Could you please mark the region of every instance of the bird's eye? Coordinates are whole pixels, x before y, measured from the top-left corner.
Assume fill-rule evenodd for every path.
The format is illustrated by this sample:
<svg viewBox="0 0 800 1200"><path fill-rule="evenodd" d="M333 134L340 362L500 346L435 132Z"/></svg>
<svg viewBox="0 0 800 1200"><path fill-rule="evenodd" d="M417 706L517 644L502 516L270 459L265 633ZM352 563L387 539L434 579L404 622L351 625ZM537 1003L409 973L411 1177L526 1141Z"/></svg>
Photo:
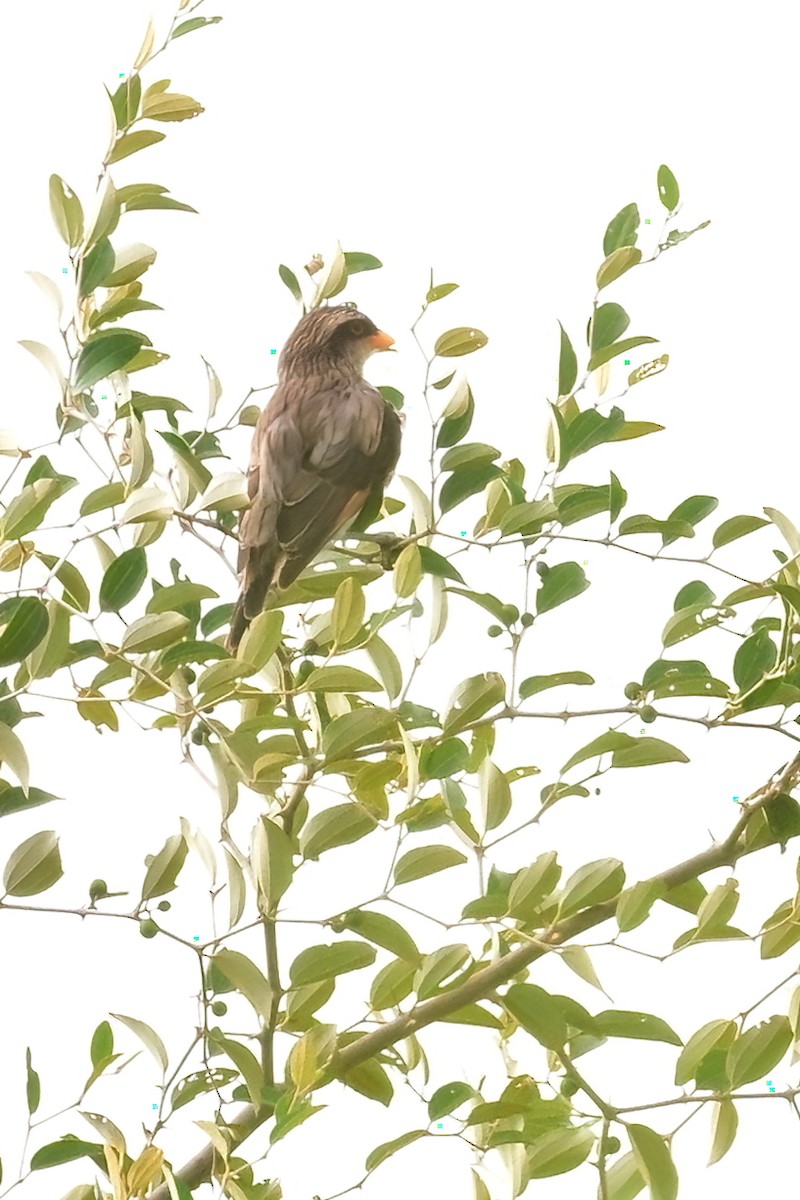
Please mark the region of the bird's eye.
<svg viewBox="0 0 800 1200"><path fill-rule="evenodd" d="M352 336L357 337L365 336L366 331L365 322L358 320L349 323L349 330Z"/></svg>

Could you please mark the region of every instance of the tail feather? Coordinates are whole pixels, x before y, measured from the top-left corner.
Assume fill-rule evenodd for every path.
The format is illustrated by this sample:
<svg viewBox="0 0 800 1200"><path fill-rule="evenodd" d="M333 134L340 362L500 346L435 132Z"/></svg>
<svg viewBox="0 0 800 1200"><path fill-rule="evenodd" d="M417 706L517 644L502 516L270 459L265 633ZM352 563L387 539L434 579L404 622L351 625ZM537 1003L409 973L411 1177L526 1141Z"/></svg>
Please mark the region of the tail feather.
<svg viewBox="0 0 800 1200"><path fill-rule="evenodd" d="M235 655L241 640L251 622L263 609L267 594L272 583L278 558L278 551L276 547L259 546L251 549L244 565L242 589L231 617L230 629L226 643L226 647L230 653Z"/></svg>

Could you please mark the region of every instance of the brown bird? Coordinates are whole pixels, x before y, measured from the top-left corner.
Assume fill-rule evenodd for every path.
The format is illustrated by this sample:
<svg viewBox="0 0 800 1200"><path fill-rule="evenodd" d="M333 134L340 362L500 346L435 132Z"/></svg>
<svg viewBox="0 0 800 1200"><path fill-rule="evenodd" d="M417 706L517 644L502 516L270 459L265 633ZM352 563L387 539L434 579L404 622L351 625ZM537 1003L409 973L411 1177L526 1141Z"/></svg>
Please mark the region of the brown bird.
<svg viewBox="0 0 800 1200"><path fill-rule="evenodd" d="M400 453L401 423L396 410L361 376L365 360L375 351L388 349L395 341L362 313L347 305L314 309L301 319L282 350L278 366L278 387L258 420L252 446L247 488L253 504L244 512L239 526L241 592L231 618L227 647L234 654L249 623L262 611L268 592L272 586L287 587L337 533L341 533L359 515L369 499L382 492L395 467Z"/></svg>

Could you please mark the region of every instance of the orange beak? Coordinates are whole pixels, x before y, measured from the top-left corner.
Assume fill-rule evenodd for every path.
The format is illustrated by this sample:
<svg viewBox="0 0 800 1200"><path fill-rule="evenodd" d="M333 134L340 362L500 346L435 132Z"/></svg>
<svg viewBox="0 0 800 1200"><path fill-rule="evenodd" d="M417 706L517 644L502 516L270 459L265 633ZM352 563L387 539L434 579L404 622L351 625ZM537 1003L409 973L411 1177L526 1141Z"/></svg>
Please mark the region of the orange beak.
<svg viewBox="0 0 800 1200"><path fill-rule="evenodd" d="M379 331L369 337L368 341L372 348L380 351L389 349L395 343L395 339L383 331Z"/></svg>

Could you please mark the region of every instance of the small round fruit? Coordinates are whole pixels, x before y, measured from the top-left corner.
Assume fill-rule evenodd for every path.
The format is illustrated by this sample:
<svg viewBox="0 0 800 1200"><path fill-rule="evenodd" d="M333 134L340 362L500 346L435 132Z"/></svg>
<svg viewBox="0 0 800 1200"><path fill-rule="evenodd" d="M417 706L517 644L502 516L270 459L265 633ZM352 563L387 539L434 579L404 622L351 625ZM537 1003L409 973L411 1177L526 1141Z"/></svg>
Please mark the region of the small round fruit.
<svg viewBox="0 0 800 1200"><path fill-rule="evenodd" d="M227 1012L227 1006L222 1000L217 1000L212 1003L211 1008L213 1014L217 1016L224 1016Z"/></svg>
<svg viewBox="0 0 800 1200"><path fill-rule="evenodd" d="M544 578L550 570L549 565L542 561L537 561L536 566L537 573L539 574L540 578Z"/></svg>
<svg viewBox="0 0 800 1200"><path fill-rule="evenodd" d="M201 727L195 727L191 733L191 740L194 745L202 745L206 740L207 735L205 729Z"/></svg>
<svg viewBox="0 0 800 1200"><path fill-rule="evenodd" d="M625 685L624 692L625 697L630 700L635 700L639 697L641 690L641 686L639 683L631 681Z"/></svg>
<svg viewBox="0 0 800 1200"><path fill-rule="evenodd" d="M606 1154L615 1154L621 1149L621 1143L619 1138L613 1136L607 1138L602 1146Z"/></svg>
<svg viewBox="0 0 800 1200"><path fill-rule="evenodd" d="M171 908L171 903L167 900L162 900L158 903L157 907L159 911L169 911Z"/></svg>
<svg viewBox="0 0 800 1200"><path fill-rule="evenodd" d="M89 890L90 899L93 901L107 895L108 890L106 881L102 879L94 879L90 885Z"/></svg>
<svg viewBox="0 0 800 1200"><path fill-rule="evenodd" d="M501 626L496 624L492 624L487 629L487 636L494 638L499 636L504 632Z"/></svg>
<svg viewBox="0 0 800 1200"><path fill-rule="evenodd" d="M502 608L502 619L508 624L512 624L518 620L520 615L519 610L514 604L505 604Z"/></svg>
<svg viewBox="0 0 800 1200"><path fill-rule="evenodd" d="M655 710L649 705L644 705L641 709L639 714L643 722L647 724L654 722L656 720L657 714Z"/></svg>
<svg viewBox="0 0 800 1200"><path fill-rule="evenodd" d="M140 922L139 929L141 936L150 939L156 936L159 931L159 929L155 921L150 918L146 918Z"/></svg>
<svg viewBox="0 0 800 1200"><path fill-rule="evenodd" d="M561 1083L560 1088L560 1093L566 1097L570 1097L576 1094L580 1089L579 1084L574 1080L570 1078L564 1078Z"/></svg>
<svg viewBox="0 0 800 1200"><path fill-rule="evenodd" d="M520 621L523 627L527 628L531 626L534 622L534 616L532 613L525 611L521 616Z"/></svg>

